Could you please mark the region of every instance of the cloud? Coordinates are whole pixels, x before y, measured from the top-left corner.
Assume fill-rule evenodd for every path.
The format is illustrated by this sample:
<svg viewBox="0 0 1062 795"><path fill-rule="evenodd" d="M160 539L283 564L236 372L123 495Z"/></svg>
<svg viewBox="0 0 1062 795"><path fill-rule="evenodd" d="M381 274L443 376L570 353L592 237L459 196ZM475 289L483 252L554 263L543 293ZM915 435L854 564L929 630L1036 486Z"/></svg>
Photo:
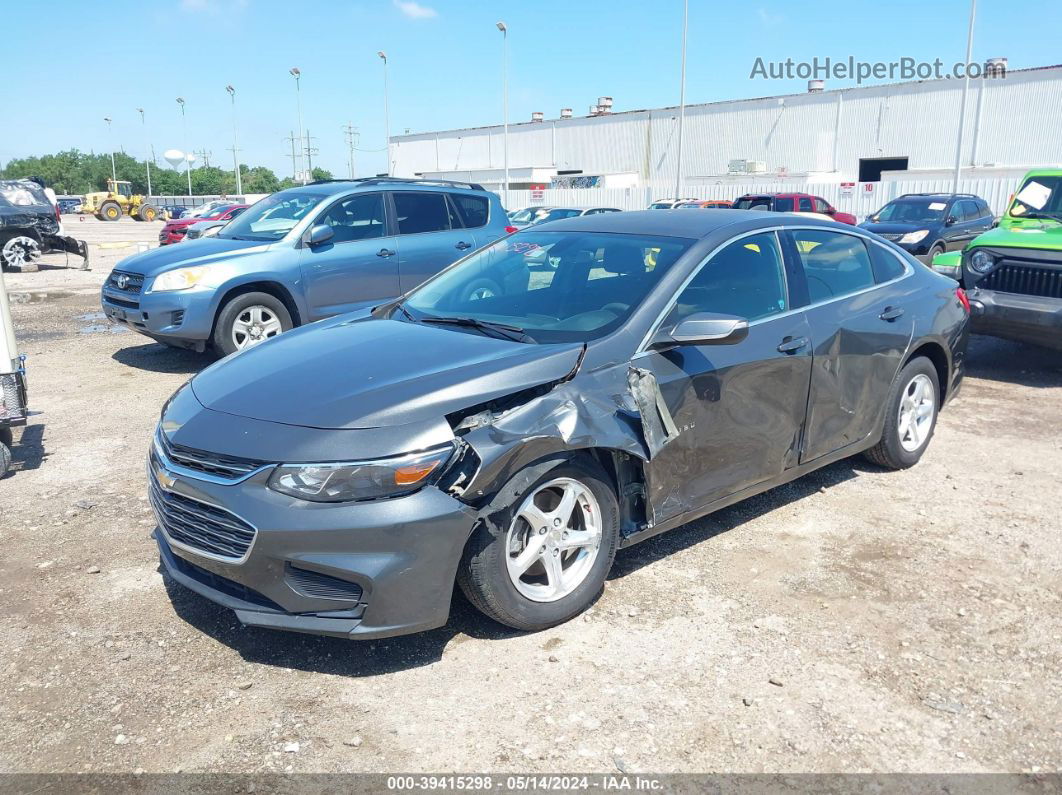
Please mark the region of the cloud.
<svg viewBox="0 0 1062 795"><path fill-rule="evenodd" d="M780 24L785 20L783 15L770 12L764 8L760 7L756 12L758 19L765 25L772 26Z"/></svg>
<svg viewBox="0 0 1062 795"><path fill-rule="evenodd" d="M417 20L434 18L438 16L436 10L430 7L422 5L414 0L394 0L395 7L399 9L404 16L411 19Z"/></svg>

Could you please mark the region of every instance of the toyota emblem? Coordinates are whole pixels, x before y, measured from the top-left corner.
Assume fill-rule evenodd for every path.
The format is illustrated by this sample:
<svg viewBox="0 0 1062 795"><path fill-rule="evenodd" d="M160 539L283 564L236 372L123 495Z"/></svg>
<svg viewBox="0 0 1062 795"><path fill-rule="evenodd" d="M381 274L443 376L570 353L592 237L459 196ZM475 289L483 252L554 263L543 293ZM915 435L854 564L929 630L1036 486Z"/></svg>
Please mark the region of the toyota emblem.
<svg viewBox="0 0 1062 795"><path fill-rule="evenodd" d="M129 282L129 278L126 274L122 274L117 276L115 281L118 288L124 290L127 288Z"/></svg>

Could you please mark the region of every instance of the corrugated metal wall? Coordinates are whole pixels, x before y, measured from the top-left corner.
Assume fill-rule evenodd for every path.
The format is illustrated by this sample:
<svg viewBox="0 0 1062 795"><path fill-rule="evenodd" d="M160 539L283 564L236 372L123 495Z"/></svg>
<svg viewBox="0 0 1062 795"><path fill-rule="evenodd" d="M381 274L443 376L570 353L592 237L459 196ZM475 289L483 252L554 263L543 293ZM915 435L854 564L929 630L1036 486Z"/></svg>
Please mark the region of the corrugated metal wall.
<svg viewBox="0 0 1062 795"><path fill-rule="evenodd" d="M935 80L686 107L684 170L686 178L725 174L731 159L762 160L770 173L784 169L793 174L837 171L844 179L856 179L860 158L908 157L910 169L943 168L954 166L956 125L961 100L962 80ZM510 167L574 168L588 174L637 173L645 180L674 180L678 130L675 107L594 117L510 125ZM1023 165L1054 164L1062 160L1062 68L1011 71L1004 79L971 81L963 160L965 165ZM503 135L501 126L396 137L391 141L396 174L404 177L427 171L453 171L502 168Z"/></svg>

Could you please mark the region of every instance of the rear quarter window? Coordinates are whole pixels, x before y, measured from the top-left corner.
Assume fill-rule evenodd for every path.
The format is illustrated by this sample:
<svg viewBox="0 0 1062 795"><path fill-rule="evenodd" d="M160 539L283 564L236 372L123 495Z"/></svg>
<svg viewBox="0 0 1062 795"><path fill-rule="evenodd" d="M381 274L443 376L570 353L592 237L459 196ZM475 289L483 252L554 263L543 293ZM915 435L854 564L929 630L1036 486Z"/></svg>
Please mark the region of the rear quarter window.
<svg viewBox="0 0 1062 795"><path fill-rule="evenodd" d="M880 284L900 277L904 272L904 267L897 256L883 246L873 243L868 243L867 247L869 250L875 281Z"/></svg>
<svg viewBox="0 0 1062 795"><path fill-rule="evenodd" d="M489 201L483 197L464 194L450 194L450 198L456 206L466 228L475 228L484 226L488 223L489 215Z"/></svg>

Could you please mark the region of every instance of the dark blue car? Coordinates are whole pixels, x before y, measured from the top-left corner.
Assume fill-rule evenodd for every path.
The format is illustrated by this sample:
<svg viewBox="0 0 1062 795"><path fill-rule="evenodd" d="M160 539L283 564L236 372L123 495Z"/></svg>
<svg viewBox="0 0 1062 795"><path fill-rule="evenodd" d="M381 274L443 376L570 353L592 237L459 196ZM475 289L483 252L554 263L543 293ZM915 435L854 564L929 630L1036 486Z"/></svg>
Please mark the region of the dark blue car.
<svg viewBox="0 0 1062 795"><path fill-rule="evenodd" d="M102 287L101 306L109 318L166 344L202 350L210 346L220 355L228 355L303 324L382 303L405 293L466 254L512 232L497 195L472 184L391 178L369 178L360 180L320 182L279 192L258 202L214 236L137 254L120 262ZM474 286L477 299L497 294L502 287L485 279Z"/></svg>
<svg viewBox="0 0 1062 795"><path fill-rule="evenodd" d="M897 244L913 255L926 257L927 262L944 251L962 249L968 242L993 226L994 216L986 201L972 194L919 193L902 195L888 203L864 222L861 227Z"/></svg>

